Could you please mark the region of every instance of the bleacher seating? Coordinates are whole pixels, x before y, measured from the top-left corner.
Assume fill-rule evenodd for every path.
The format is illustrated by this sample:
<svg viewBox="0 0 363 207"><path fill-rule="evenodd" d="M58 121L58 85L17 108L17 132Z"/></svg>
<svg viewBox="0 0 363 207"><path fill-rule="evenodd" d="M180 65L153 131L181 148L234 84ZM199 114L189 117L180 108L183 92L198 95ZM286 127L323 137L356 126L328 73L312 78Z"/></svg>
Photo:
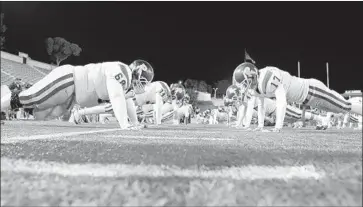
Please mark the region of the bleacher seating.
<svg viewBox="0 0 363 207"><path fill-rule="evenodd" d="M45 69L38 67L34 66L35 69L45 74L47 74L51 72L51 70Z"/></svg>
<svg viewBox="0 0 363 207"><path fill-rule="evenodd" d="M14 81L15 78L21 78L23 82L28 82L26 83L34 84L45 76L45 74L39 71L28 65L1 58L1 84L8 84ZM48 73L50 72L49 70Z"/></svg>
<svg viewBox="0 0 363 207"><path fill-rule="evenodd" d="M12 76L7 74L8 73L6 73L2 71L1 72L1 85L10 85L15 79L16 78Z"/></svg>

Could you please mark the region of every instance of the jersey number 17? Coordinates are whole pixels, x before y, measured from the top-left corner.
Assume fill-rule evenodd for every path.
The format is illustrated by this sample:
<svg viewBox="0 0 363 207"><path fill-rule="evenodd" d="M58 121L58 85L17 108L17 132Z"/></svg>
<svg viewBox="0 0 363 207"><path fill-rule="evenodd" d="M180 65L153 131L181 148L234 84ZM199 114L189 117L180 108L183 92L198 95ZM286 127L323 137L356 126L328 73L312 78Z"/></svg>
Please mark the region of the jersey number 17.
<svg viewBox="0 0 363 207"><path fill-rule="evenodd" d="M279 83L280 85L281 81L278 77L274 75L272 78L271 83L271 85L277 88L278 86Z"/></svg>

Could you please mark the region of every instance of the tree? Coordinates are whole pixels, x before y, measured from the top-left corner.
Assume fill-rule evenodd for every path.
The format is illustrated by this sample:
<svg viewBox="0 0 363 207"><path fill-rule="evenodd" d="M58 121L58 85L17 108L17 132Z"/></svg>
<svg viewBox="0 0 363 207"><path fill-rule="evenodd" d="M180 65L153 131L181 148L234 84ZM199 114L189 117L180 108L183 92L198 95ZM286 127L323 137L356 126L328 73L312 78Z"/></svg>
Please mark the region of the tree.
<svg viewBox="0 0 363 207"><path fill-rule="evenodd" d="M82 50L77 44L71 43L64 39L65 38L58 37L52 38L48 37L45 42L48 55L50 55L52 61L53 60L59 66L61 62L68 58L70 55L79 56Z"/></svg>
<svg viewBox="0 0 363 207"><path fill-rule="evenodd" d="M213 94L213 87L212 86L208 84L207 87L207 92L213 95L212 92Z"/></svg>
<svg viewBox="0 0 363 207"><path fill-rule="evenodd" d="M196 105L198 96L198 92L192 88L186 88L186 92L190 97L190 105L191 103L194 107Z"/></svg>
<svg viewBox="0 0 363 207"><path fill-rule="evenodd" d="M198 81L193 79L187 79L184 83L184 87L189 88L193 88L194 90L198 90Z"/></svg>
<svg viewBox="0 0 363 207"><path fill-rule="evenodd" d="M198 84L198 91L203 92L207 92L208 85L207 84L205 81L200 81Z"/></svg>
<svg viewBox="0 0 363 207"><path fill-rule="evenodd" d="M217 93L216 93L218 97L222 97L226 92L227 88L231 85L231 82L228 80L222 80L218 81L215 85L217 89L218 87Z"/></svg>
<svg viewBox="0 0 363 207"><path fill-rule="evenodd" d="M3 21L4 21L4 13L1 13L0 20L0 28L1 26L0 31L1 33L0 46L1 49L4 49L5 41L5 32L7 29L7 28Z"/></svg>

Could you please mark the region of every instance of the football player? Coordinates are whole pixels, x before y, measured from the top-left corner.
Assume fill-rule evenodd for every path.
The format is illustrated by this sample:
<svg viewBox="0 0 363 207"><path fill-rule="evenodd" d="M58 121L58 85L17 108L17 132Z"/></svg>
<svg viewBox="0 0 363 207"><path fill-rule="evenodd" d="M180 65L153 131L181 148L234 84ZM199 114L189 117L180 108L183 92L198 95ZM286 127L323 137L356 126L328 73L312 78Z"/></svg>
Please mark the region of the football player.
<svg viewBox="0 0 363 207"><path fill-rule="evenodd" d="M189 111L190 113L189 105L185 105L186 102L189 102L190 98L187 94L185 89L184 86L178 83L174 83L170 86L172 97L172 104L174 109L174 113L173 124L176 125L180 124L180 120L185 118L186 117L188 118L183 121L187 121L187 120L189 117Z"/></svg>
<svg viewBox="0 0 363 207"><path fill-rule="evenodd" d="M127 113L130 120L133 125L138 126L139 124L138 120L137 115L136 107L145 105L146 104L152 104L152 106L156 107L156 119L161 121L161 109L163 101L167 100L170 96L170 90L165 82L160 81L152 82L154 76L154 72L146 70L140 72L140 85L135 90L131 89L127 92L125 96L127 109ZM95 107L82 109L78 110L74 110L72 114L75 120L78 120L78 117L85 115L96 114L102 114L102 120L107 117L113 112L113 105L110 103L106 103ZM108 116L104 115L104 113L109 113ZM159 124L159 121L158 122L155 124Z"/></svg>
<svg viewBox="0 0 363 207"><path fill-rule="evenodd" d="M239 106L237 124L236 122L236 127L240 127L243 125L247 130L250 126L250 122L251 118L246 116L247 104L248 100L252 97L248 94L244 96L243 95L238 87L232 84L226 91L226 97L233 101ZM268 98L264 98L264 103L265 113L264 122L271 123L275 123L274 117L276 116L276 111L277 107L276 105L276 101ZM289 119L294 121L301 120L302 116L302 111L298 108L291 105L286 105L286 115ZM312 120L320 122L325 118L322 117L309 112L305 112L305 118L308 120ZM255 102L253 109L253 113L248 115L252 115L254 117L258 117L258 104ZM243 101L242 99L243 96Z"/></svg>
<svg viewBox="0 0 363 207"><path fill-rule="evenodd" d="M152 66L147 61L141 60L136 60L129 66L121 62L108 62L89 64L82 66L65 65L55 68L47 75L28 89L16 94L11 101L12 108L21 107L34 109L33 114L35 119L42 120L57 118L61 116L72 109L75 102L82 107L92 107L98 105L98 99L109 100L113 107L113 110L118 121L121 129L127 130L132 128L128 121L125 94L130 88L136 93L144 93L144 87L142 83L144 77L141 76L145 71L153 75L154 74Z"/></svg>
<svg viewBox="0 0 363 207"><path fill-rule="evenodd" d="M188 98L186 94L185 95L185 90L183 86L179 84L171 84L170 88L166 83L161 81L157 81L153 86L149 87L150 94L145 94L145 97L140 96L134 98L135 103L139 109L137 115L149 123L155 123L155 120L159 120L157 119L155 114L160 114L159 124L167 121L173 118L175 123L180 123L177 121L180 114L184 114L183 110L184 103L186 103ZM155 104L158 96L162 97L162 101L159 101L162 105ZM154 100L152 94L156 93L156 97Z"/></svg>
<svg viewBox="0 0 363 207"><path fill-rule="evenodd" d="M142 120L139 122L144 122L151 124L155 124L155 121L154 104L147 104L140 107L138 107L138 111L137 112L139 120ZM168 101L164 103L162 107L162 114L161 123L164 123L173 119L174 115L174 108L171 103L171 101Z"/></svg>
<svg viewBox="0 0 363 207"><path fill-rule="evenodd" d="M177 114L179 118L179 119L183 120L185 124L191 123L191 118L193 111L193 107L190 103L190 97L186 92L182 102L182 106L177 109Z"/></svg>
<svg viewBox="0 0 363 207"><path fill-rule="evenodd" d="M299 103L324 110L336 113L341 113L352 112L362 115L362 104L358 104L352 103L346 100L338 93L326 87L321 81L314 79L305 79L296 77L291 75L287 72L274 67L269 66L259 70L251 63L245 62L241 64L234 70L233 77L234 82L242 89L244 94L250 93L252 96L248 103L248 114L253 112L254 103L257 101L258 105L258 119L259 125L257 130L262 130L265 113L264 98L276 98L276 123L275 128L271 131L279 132L282 128L286 112L287 103L290 102Z"/></svg>

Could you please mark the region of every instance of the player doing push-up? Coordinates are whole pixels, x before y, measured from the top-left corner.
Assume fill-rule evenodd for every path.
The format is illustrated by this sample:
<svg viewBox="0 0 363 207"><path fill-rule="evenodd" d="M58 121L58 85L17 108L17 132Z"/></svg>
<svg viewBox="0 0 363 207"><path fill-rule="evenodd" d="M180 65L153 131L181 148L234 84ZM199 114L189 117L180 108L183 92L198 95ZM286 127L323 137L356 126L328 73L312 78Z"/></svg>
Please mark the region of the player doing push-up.
<svg viewBox="0 0 363 207"><path fill-rule="evenodd" d="M11 99L7 98L6 100L1 100L2 104L1 108L2 112L6 107L17 108L17 107L32 108L35 119L44 120L56 118L61 116L70 111L75 103L79 104L82 107L92 107L98 105L98 99L110 100L113 110L121 128L122 129L131 129L128 120L126 105L125 94L131 87L137 93L143 92L142 80L140 76L143 71L153 71L152 67L147 61L141 60L136 60L129 66L121 62L107 62L91 64L80 66L64 65L56 68L43 78L28 89L23 91L18 94L13 94Z"/></svg>
<svg viewBox="0 0 363 207"><path fill-rule="evenodd" d="M262 129L265 113L264 98L276 98L276 124L273 130L277 132L281 130L286 113L287 103L299 103L323 110L338 113L344 113L351 112L362 115L362 104L352 103L348 101L338 93L328 88L321 81L314 79L305 79L296 77L291 75L287 72L274 67L269 66L262 69L258 70L254 64L246 62L239 65L235 70L233 74L233 80L242 90L244 94L250 93L251 98L248 102L248 106L247 113L252 113L256 101L258 101L258 120L259 124L258 129Z"/></svg>

